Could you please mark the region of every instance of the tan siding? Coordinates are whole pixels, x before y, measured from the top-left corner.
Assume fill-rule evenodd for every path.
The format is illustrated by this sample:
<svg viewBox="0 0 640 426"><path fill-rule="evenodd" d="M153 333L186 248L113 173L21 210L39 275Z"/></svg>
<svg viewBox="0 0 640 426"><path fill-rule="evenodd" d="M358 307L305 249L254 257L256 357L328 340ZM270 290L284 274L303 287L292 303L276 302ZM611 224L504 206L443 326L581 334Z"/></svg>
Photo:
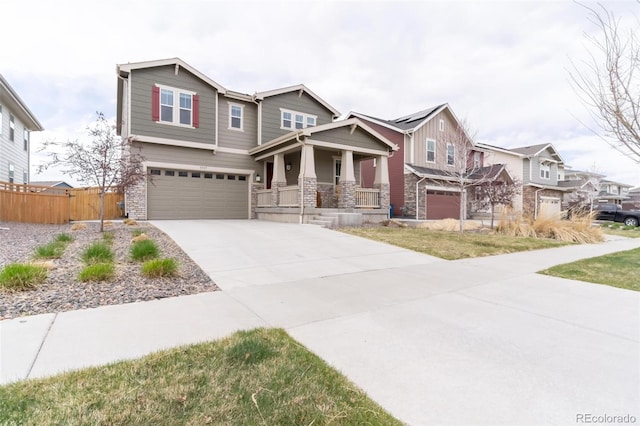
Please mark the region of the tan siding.
<svg viewBox="0 0 640 426"><path fill-rule="evenodd" d="M219 119L218 123L219 129L219 146L240 149L251 149L257 145L257 105L250 102L244 102L230 99L223 96L219 95ZM244 106L243 111L243 130L241 131L230 129L229 114L229 104L234 104Z"/></svg>
<svg viewBox="0 0 640 426"><path fill-rule="evenodd" d="M136 147L141 148L140 152L145 161L149 161L171 163L223 168L249 169L258 172L262 169L260 164L247 155L226 153L220 152L212 154L213 151L146 143L141 144L137 142Z"/></svg>
<svg viewBox="0 0 640 426"><path fill-rule="evenodd" d="M332 113L305 92L302 96L299 96L297 91L269 97L262 101L262 143L274 139L291 131L290 129L281 129L281 108L298 112L305 113L317 116L316 125L326 124L332 121Z"/></svg>
<svg viewBox="0 0 640 426"><path fill-rule="evenodd" d="M342 144L355 147L356 148L362 148L380 150L389 150L388 146L360 128L357 129L350 135L350 127L343 127L316 133L312 135L311 139L321 141Z"/></svg>
<svg viewBox="0 0 640 426"><path fill-rule="evenodd" d="M455 138L453 136L457 124L455 120L448 110L444 110L434 117L418 130L415 134L414 150L415 154L414 159L414 165L444 170L452 169L446 165L446 150L447 140L451 141ZM436 159L435 163L427 163L426 158L426 139L436 139ZM442 118L445 123L445 131L439 131L439 122Z"/></svg>
<svg viewBox="0 0 640 426"><path fill-rule="evenodd" d="M186 140L202 143L215 144L215 103L217 91L182 68L176 76L174 65L136 70L131 73L131 134L136 135L143 135L169 139ZM152 122L151 104L152 100L152 88L155 84L159 84L195 92L199 95L200 101L199 128L190 128L161 123Z"/></svg>

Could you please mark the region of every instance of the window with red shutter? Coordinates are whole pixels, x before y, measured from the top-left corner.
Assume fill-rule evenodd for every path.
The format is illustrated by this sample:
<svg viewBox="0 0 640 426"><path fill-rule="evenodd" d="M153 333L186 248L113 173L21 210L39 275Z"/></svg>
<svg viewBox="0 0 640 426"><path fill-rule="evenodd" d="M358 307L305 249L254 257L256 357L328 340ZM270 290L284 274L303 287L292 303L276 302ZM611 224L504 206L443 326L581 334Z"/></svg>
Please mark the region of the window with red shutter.
<svg viewBox="0 0 640 426"><path fill-rule="evenodd" d="M152 90L152 120L156 122L160 120L160 116L159 112L160 108L160 91L159 87L153 85Z"/></svg>
<svg viewBox="0 0 640 426"><path fill-rule="evenodd" d="M195 94L194 94L192 98L193 98L193 112L192 110L193 116L193 126L196 128L200 127L199 126L199 95Z"/></svg>

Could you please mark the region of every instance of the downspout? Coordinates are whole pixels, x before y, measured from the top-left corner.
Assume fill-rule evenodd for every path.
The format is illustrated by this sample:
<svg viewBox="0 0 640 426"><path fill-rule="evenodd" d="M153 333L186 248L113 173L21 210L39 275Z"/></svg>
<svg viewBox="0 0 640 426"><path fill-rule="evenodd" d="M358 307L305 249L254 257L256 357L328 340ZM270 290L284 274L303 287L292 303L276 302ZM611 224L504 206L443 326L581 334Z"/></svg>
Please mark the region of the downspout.
<svg viewBox="0 0 640 426"><path fill-rule="evenodd" d="M299 185L300 197L301 200L300 205L299 224L303 224L304 208L304 175L303 178L302 185ZM300 140L299 135L300 137L300 132L296 132L296 140L297 142L302 144L303 145L302 150L304 153L304 142ZM304 169L302 168L306 166L301 160L300 165L301 172ZM306 154L304 160L306 164Z"/></svg>
<svg viewBox="0 0 640 426"><path fill-rule="evenodd" d="M416 211L415 216L416 214L416 220L419 220L419 184L424 181L428 177L424 177L422 178L416 182ZM425 221L426 219L426 211L425 213ZM425 200L426 203L426 198ZM425 196L426 197L426 193Z"/></svg>
<svg viewBox="0 0 640 426"><path fill-rule="evenodd" d="M535 191L534 199L535 201L534 212L534 220L537 219L538 215L538 193L543 190L545 189L543 188L541 188Z"/></svg>

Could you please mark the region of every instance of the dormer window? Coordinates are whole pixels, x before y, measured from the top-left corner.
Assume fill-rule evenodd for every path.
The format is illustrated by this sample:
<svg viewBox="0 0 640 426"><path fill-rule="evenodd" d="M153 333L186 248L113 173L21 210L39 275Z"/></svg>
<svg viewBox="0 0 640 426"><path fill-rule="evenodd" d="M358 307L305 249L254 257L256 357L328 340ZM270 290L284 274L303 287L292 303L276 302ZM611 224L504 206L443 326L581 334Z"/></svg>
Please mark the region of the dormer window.
<svg viewBox="0 0 640 426"><path fill-rule="evenodd" d="M288 110L281 109L281 129L292 130L296 130L308 127L315 126L317 121L317 116L299 112Z"/></svg>
<svg viewBox="0 0 640 426"><path fill-rule="evenodd" d="M549 162L544 161L540 163L540 178L543 179L549 180L550 178L551 170L551 166Z"/></svg>

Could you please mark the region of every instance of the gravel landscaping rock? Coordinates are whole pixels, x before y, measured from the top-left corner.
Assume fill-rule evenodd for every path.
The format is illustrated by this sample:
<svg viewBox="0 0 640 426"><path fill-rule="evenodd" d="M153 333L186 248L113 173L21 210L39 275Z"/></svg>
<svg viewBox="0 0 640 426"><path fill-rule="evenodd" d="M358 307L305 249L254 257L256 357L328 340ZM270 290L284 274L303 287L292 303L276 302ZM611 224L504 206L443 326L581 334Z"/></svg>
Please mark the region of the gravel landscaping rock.
<svg viewBox="0 0 640 426"><path fill-rule="evenodd" d="M52 242L59 233L68 233L74 237L74 241L68 245L60 259L52 259L53 269L49 270L47 280L35 290L12 292L0 289L0 320L27 315L58 312L157 299L220 290L207 274L190 258L180 248L173 240L151 224L143 222L133 226L126 225L119 221L115 221L110 225L105 227L105 231L113 232L115 237L112 247L116 255L116 277L110 281L81 283L77 277L84 265L81 259L82 252L91 242L102 239L98 223L86 223L87 229L72 230L72 225L49 225L0 222L0 228L10 228L6 230L0 229L0 269L11 263L32 261L35 247ZM140 275L141 264L131 261L129 252L131 244L132 231L139 228L158 244L162 258L175 258L179 266L178 277L151 279Z"/></svg>

